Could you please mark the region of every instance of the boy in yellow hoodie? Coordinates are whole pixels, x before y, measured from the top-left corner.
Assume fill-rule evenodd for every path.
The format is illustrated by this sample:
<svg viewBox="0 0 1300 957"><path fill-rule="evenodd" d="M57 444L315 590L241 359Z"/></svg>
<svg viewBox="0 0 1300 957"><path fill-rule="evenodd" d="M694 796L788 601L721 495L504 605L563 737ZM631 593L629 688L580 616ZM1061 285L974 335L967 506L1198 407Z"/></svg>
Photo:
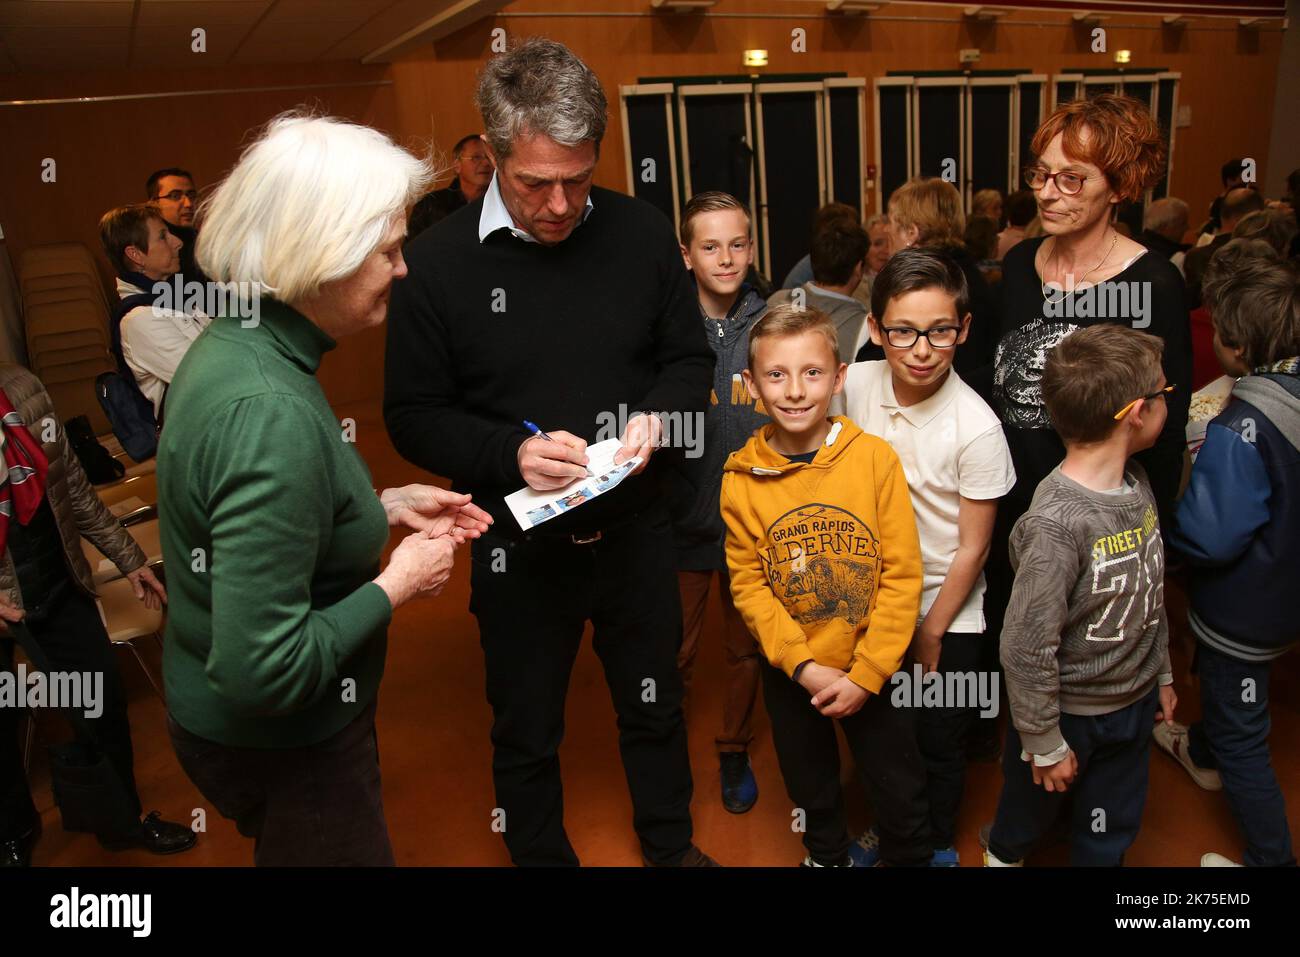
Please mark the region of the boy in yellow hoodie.
<svg viewBox="0 0 1300 957"><path fill-rule="evenodd" d="M922 573L920 548L906 477L895 453L884 440L862 432L849 418L827 416L832 396L841 391L845 373L832 320L818 310L786 305L772 308L751 331L746 386L772 418L725 465L720 503L727 530L726 550L734 603L764 652L763 685L777 756L798 823L804 824L805 866L853 866L857 850L846 828L835 726L838 720L875 806L883 863L926 866L931 858L924 773L911 709L896 709L880 689L898 669L911 640L920 604Z"/></svg>

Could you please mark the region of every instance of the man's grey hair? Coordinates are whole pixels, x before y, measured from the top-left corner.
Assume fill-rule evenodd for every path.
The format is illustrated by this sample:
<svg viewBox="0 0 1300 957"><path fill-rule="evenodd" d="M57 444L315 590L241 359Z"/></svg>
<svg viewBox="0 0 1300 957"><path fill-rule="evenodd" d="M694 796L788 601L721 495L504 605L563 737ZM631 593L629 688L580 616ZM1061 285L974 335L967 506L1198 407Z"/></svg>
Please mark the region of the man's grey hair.
<svg viewBox="0 0 1300 957"><path fill-rule="evenodd" d="M510 155L514 142L519 136L544 135L563 146L573 147L592 140L598 152L607 124L607 101L597 76L562 43L534 36L510 51L491 59L480 74L476 99L485 127L485 137L499 161Z"/></svg>
<svg viewBox="0 0 1300 957"><path fill-rule="evenodd" d="M1189 219L1189 208L1187 203L1179 198L1167 197L1151 203L1146 209L1143 220L1143 228L1158 233L1163 233L1179 226L1179 233L1186 232Z"/></svg>

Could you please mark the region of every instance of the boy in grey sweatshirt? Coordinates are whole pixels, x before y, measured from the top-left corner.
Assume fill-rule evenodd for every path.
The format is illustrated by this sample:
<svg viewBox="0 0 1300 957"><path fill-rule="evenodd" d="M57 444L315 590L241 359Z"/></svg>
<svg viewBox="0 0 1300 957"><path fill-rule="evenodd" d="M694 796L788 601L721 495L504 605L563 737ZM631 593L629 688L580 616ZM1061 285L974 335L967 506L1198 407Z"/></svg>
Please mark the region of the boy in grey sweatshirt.
<svg viewBox="0 0 1300 957"><path fill-rule="evenodd" d="M1175 704L1163 597L1164 551L1154 497L1144 469L1129 457L1154 443L1166 420L1165 397L1172 390L1161 370L1162 340L1123 326L1105 323L1070 334L1050 353L1042 378L1043 394L1053 425L1066 446L1066 459L1038 485L1030 508L1014 526L1009 547L1016 576L1002 634L1000 651L1012 714L1003 759L1004 783L985 858L988 866L1017 866L1056 818L1067 789L1074 789L1070 860L1073 865L1120 865L1139 828L1147 787L1147 767L1153 721L1172 722Z"/></svg>

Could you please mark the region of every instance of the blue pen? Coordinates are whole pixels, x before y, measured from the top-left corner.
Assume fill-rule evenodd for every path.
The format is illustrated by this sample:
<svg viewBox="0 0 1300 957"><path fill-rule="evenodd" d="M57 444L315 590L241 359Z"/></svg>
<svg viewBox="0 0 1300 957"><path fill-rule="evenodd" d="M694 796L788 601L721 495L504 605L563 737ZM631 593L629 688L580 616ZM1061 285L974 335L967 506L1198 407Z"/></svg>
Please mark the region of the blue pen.
<svg viewBox="0 0 1300 957"><path fill-rule="evenodd" d="M523 425L536 436L539 436L546 440L554 442L555 440L536 425L530 421L524 419ZM589 467L584 467L588 476L593 476L594 474Z"/></svg>

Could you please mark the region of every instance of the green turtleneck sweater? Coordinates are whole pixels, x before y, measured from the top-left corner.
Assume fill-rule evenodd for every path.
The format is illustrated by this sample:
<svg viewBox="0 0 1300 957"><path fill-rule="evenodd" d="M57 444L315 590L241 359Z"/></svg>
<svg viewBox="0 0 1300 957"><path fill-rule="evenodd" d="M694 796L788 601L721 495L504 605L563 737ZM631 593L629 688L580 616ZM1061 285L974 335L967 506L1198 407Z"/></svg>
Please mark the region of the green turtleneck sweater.
<svg viewBox="0 0 1300 957"><path fill-rule="evenodd" d="M169 600L164 667L168 707L175 720L191 733L229 746L287 749L321 742L347 725L375 697L383 668L391 606L383 589L372 583L389 533L385 513L374 491L370 472L330 407L314 375L324 354L336 343L298 311L263 298L259 325L245 328L237 318L216 318L192 345L180 365L167 397L167 418L158 453L159 514Z"/></svg>

